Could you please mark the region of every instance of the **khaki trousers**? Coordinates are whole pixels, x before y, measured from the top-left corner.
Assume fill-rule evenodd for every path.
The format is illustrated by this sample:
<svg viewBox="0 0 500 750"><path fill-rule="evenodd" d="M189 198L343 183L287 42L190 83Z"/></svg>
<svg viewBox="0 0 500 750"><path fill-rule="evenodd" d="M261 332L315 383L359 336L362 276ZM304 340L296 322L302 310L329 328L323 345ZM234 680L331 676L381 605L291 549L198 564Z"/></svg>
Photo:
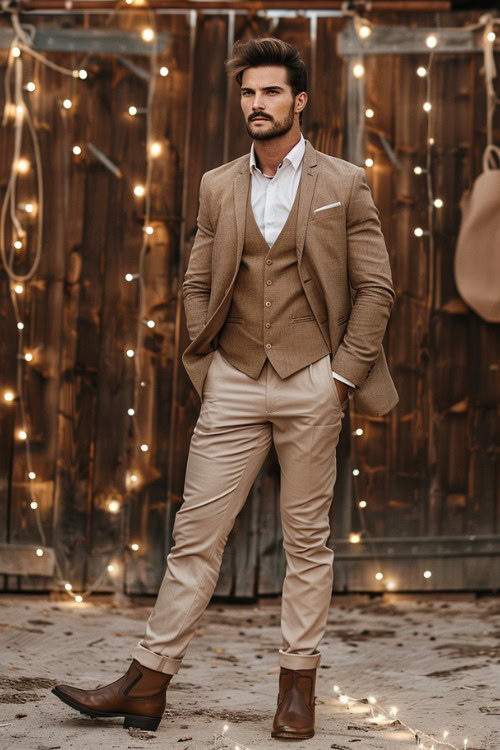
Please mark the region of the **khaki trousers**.
<svg viewBox="0 0 500 750"><path fill-rule="evenodd" d="M326 546L330 531L329 514L336 475L336 450L347 400L341 405L332 373L329 354L284 379L280 378L268 359L256 381L231 365L216 349L204 384L201 410L191 440L185 477L184 500L176 514L173 535L175 543L167 557L167 568L155 606L147 623L145 635L131 655L146 667L170 674L177 673L197 625L211 598L217 582L226 541L273 441L281 468L280 509L287 567L282 592L281 622L282 644L278 657L279 665L293 669L317 668L320 662L319 644L326 626L333 585L333 551Z"/></svg>

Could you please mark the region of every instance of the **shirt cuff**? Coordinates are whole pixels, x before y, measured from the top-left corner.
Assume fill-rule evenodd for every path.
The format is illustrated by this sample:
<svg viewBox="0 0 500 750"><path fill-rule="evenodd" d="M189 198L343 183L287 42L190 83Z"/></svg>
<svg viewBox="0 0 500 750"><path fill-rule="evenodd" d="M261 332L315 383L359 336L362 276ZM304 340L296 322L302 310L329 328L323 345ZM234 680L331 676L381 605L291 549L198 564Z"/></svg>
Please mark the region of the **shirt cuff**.
<svg viewBox="0 0 500 750"><path fill-rule="evenodd" d="M332 373L333 377L339 380L349 386L353 388L357 387L350 381L345 378L334 371L332 369Z"/></svg>

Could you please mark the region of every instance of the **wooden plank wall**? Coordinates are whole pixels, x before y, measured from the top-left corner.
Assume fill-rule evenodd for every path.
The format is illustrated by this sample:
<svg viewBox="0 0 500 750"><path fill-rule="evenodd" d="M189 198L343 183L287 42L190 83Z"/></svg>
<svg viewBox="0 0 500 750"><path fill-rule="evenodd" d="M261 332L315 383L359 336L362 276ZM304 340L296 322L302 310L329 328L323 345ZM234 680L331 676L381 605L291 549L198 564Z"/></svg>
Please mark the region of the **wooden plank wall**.
<svg viewBox="0 0 500 750"><path fill-rule="evenodd" d="M128 105L146 106L146 84L111 55L90 56L86 85L26 59L26 79L35 78L40 88L29 99L40 135L46 194L43 262L22 299L26 347L37 353L25 376L37 497L48 542L54 545L63 574L76 587L91 586L109 561L116 563L117 575L104 577L101 590L124 586L127 593L154 593L161 582L176 509L182 501L185 465L199 402L179 360L188 340L183 311L181 285L196 227L199 181L204 172L249 151L236 84L227 82L223 64L227 55L229 16L199 13L192 28L189 14L157 16L158 30L169 34L170 44L157 61L171 70L166 78L158 77L153 120L154 138L162 144L162 155L154 167L151 223L156 229L146 258L147 308L157 327L146 331L141 361L143 381L134 421L126 414L133 394L134 365L123 354L136 340L137 285L123 282L123 274L137 270L144 205L132 194L133 185L145 179L145 118L128 116ZM459 300L453 280L454 245L459 227L459 197L478 173L485 140L485 105L481 55L435 55L433 66L434 138L434 185L445 204L437 218L433 264L425 240L414 237L413 227L427 224L425 178L414 176L413 166L425 163L427 115L421 109L426 84L414 72L429 56L366 57L366 103L376 114L367 124L366 151L376 162L368 174L390 252L397 298L385 345L402 402L389 416L373 420L353 413L345 423L338 451L339 476L332 511L332 537L346 537L352 529L376 537L500 533L499 481L496 426L500 349L498 327L484 323ZM345 65L336 52L336 38L344 23L342 19L318 18L316 43L311 40L308 18L268 19L236 15L234 38L272 34L298 45L312 74L303 131L317 149L338 156L344 155ZM278 507L279 465L272 449L229 538L216 593L240 597L280 593L284 567ZM38 535L28 498L24 445L13 439L20 413L0 402L0 542L37 543ZM0 272L0 387L15 387L16 330L5 272ZM383 25L458 26L477 20L478 13L461 14L379 14L371 19ZM136 12L111 18L95 15L85 18L85 28L111 26L132 32L147 24L147 16ZM9 173L12 136L5 128L0 131L0 169L2 197ZM117 180L84 146L90 141L119 165L124 177ZM47 579L2 577L5 589L47 588ZM383 151L380 136L386 137L400 160L402 169L396 170ZM79 63L76 56L54 52L50 58L71 69ZM33 186L26 177L20 184L20 201L32 195ZM83 16L67 15L64 23L81 29ZM116 516L107 510L110 499L118 499L123 509ZM132 489L127 477L134 470L139 476L138 488ZM68 95L75 103L68 113L59 104ZM82 157L72 156L73 144L83 144ZM1 86L6 68L6 52L1 52ZM133 62L146 68L150 61L138 56ZM151 445L146 454L139 451L139 441ZM362 437L351 436L357 426L365 430ZM369 503L363 512L358 505L360 498ZM41 15L36 23L55 24ZM140 543L136 554L126 545ZM352 467L361 469L353 480Z"/></svg>

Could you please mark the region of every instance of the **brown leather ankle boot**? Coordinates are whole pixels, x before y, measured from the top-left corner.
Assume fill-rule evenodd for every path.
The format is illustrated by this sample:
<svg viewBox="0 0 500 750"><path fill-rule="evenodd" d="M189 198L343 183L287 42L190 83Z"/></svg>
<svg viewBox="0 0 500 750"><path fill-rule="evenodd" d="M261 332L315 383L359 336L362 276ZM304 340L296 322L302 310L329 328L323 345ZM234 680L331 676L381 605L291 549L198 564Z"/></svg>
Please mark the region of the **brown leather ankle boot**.
<svg viewBox="0 0 500 750"><path fill-rule="evenodd" d="M307 739L314 736L315 711L315 691L316 669L306 669L294 670L281 667L279 679L279 693L277 701L278 705L273 722L272 737L287 739Z"/></svg>
<svg viewBox="0 0 500 750"><path fill-rule="evenodd" d="M124 716L124 728L135 727L156 732L166 706L166 691L172 675L156 671L145 667L134 658L126 674L111 684L92 690L84 690L64 685L57 685L51 692L68 705L84 714L94 717L105 717Z"/></svg>

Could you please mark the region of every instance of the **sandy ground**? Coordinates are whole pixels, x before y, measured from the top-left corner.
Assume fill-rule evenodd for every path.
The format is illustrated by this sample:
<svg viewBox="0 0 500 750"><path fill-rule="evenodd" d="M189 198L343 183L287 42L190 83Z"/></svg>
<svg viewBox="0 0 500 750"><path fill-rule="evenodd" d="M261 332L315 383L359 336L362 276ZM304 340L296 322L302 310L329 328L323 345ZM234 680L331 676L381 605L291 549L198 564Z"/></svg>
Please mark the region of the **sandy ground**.
<svg viewBox="0 0 500 750"><path fill-rule="evenodd" d="M500 599L433 595L417 596L387 595L382 598L336 596L333 600L326 635L321 645L322 663L317 675L316 734L310 741L276 741L269 736L277 698L280 601L261 599L257 605L212 604L205 613L180 670L168 690L166 712L157 733L123 729L121 718L101 720L84 717L58 701L49 689L59 681L89 688L108 683L122 675L129 663L130 650L141 637L152 599L130 606L109 598L97 597L82 605L42 596L0 595L0 750L87 750L97 748L188 750L255 750L287 746L299 750L394 750L418 747L413 733L405 725L420 733L424 748L464 748L465 737L467 750L500 750ZM426 738L424 732L441 740L446 729L448 746ZM335 683L349 700L343 704L334 690ZM372 716L387 715L383 723L373 723ZM391 707L398 707L396 718L390 715Z"/></svg>

